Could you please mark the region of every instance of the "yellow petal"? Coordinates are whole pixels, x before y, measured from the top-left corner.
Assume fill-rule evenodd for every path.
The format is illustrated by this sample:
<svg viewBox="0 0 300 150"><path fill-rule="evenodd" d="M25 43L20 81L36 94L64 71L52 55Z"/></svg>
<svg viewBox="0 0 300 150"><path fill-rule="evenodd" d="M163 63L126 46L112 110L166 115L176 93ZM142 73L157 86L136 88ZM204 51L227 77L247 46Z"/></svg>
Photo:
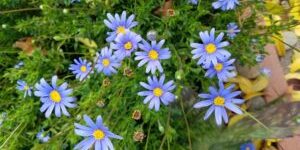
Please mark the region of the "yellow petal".
<svg viewBox="0 0 300 150"><path fill-rule="evenodd" d="M277 14L280 15L284 13L284 9L279 3L271 2L267 1L269 2L265 2L265 6L268 11L273 14Z"/></svg>
<svg viewBox="0 0 300 150"><path fill-rule="evenodd" d="M300 25L297 25L294 29L295 34L298 36L300 36ZM300 19L299 18L299 20L300 20Z"/></svg>
<svg viewBox="0 0 300 150"><path fill-rule="evenodd" d="M285 76L286 81L287 80L292 79L296 79L300 80L300 73L290 73L286 75Z"/></svg>
<svg viewBox="0 0 300 150"><path fill-rule="evenodd" d="M296 72L296 71L300 70L300 59L296 59L294 62L289 65L290 71L292 73Z"/></svg>
<svg viewBox="0 0 300 150"><path fill-rule="evenodd" d="M254 93L246 94L243 98L246 100L248 100L255 97L263 95L263 93L261 92L256 92Z"/></svg>
<svg viewBox="0 0 300 150"><path fill-rule="evenodd" d="M300 101L300 91L292 91L292 101Z"/></svg>
<svg viewBox="0 0 300 150"><path fill-rule="evenodd" d="M285 48L285 46L283 42L281 41L284 41L281 32L280 35L275 35L275 38L274 36L273 40L275 43L276 48L279 56L284 56L286 51Z"/></svg>
<svg viewBox="0 0 300 150"><path fill-rule="evenodd" d="M261 75L257 77L252 83L253 87L253 91L257 92L261 91L267 87L269 83L269 81L268 77L264 75Z"/></svg>
<svg viewBox="0 0 300 150"><path fill-rule="evenodd" d="M231 118L228 124L228 126L231 126L235 124L241 120L242 119L246 117L246 115L244 114L240 115L236 115Z"/></svg>
<svg viewBox="0 0 300 150"><path fill-rule="evenodd" d="M247 94L248 93L254 93L253 90L253 86L250 80L242 76L238 76L238 80L239 86L242 91Z"/></svg>

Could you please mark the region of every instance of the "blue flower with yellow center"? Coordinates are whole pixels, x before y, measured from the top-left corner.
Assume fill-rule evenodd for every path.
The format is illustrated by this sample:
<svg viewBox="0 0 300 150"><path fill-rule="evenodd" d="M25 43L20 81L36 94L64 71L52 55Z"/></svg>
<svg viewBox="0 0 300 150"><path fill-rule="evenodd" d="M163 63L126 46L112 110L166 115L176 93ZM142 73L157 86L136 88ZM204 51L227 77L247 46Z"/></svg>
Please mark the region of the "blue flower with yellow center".
<svg viewBox="0 0 300 150"><path fill-rule="evenodd" d="M160 63L160 60L169 59L171 56L171 54L168 48L162 48L163 44L164 44L165 40L161 40L161 41L157 43L156 41L151 41L151 44L143 40L142 43L143 44L139 44L139 48L143 50L141 53L140 51L135 53L136 55L135 60L141 60L138 65L138 67L140 67L147 63L146 72L147 73L151 72L153 75L157 69L161 72L163 72L163 69Z"/></svg>
<svg viewBox="0 0 300 150"><path fill-rule="evenodd" d="M256 149L254 144L250 142L246 143L245 143L240 146L240 150L255 150Z"/></svg>
<svg viewBox="0 0 300 150"><path fill-rule="evenodd" d="M28 96L26 95L31 96L32 94L32 87L29 86L26 82L22 80L18 80L17 83L17 89L21 91L24 91L24 97Z"/></svg>
<svg viewBox="0 0 300 150"><path fill-rule="evenodd" d="M76 79L79 79L81 81L88 75L91 69L91 63L86 60L87 59L77 58L79 59L74 59L75 64L71 64L69 68L69 71L70 69L75 76L76 74Z"/></svg>
<svg viewBox="0 0 300 150"><path fill-rule="evenodd" d="M138 48L138 43L142 40L141 36L133 32L127 32L124 34L122 34L116 37L115 42L112 42L110 45L111 49L117 50L115 52L115 54L119 59L124 59L126 57L130 57L132 52Z"/></svg>
<svg viewBox="0 0 300 150"><path fill-rule="evenodd" d="M205 99L193 105L194 108L200 108L210 106L205 115L204 120L207 120L212 113L215 112L215 118L217 125L221 125L223 119L225 123L228 123L228 116L225 108L226 108L238 114L242 114L242 113L241 109L235 104L240 104L245 103L243 99L234 98L239 95L240 95L241 91L236 91L232 92L234 85L230 85L229 87L225 88L222 82L219 82L219 89L218 89L214 87L209 87L209 89L210 93L207 93L199 94L199 97Z"/></svg>
<svg viewBox="0 0 300 150"><path fill-rule="evenodd" d="M196 59L200 58L199 59L197 63L198 65L202 65L205 68L207 68L211 66L211 64L217 65L218 60L223 61L230 57L231 55L228 51L224 49L224 47L229 45L229 42L225 41L222 42L222 41L224 34L225 33L220 33L215 39L215 29L213 28L210 32L210 33L207 31L198 33L203 43L191 43L191 47L194 48L196 48L192 51L193 57L191 58Z"/></svg>
<svg viewBox="0 0 300 150"><path fill-rule="evenodd" d="M232 10L235 9L236 6L239 5L239 0L217 0L217 1L212 3L212 5L214 9L217 9L222 8L220 9L224 11L228 10Z"/></svg>
<svg viewBox="0 0 300 150"><path fill-rule="evenodd" d="M43 143L48 142L50 138L49 132L48 135L44 130L40 130L42 131L38 132L36 136L39 141Z"/></svg>
<svg viewBox="0 0 300 150"><path fill-rule="evenodd" d="M143 91L138 93L139 96L144 96L146 97L143 102L145 104L149 102L149 109L153 109L153 108L157 111L159 110L161 101L164 105L168 105L169 103L174 101L175 97L175 96L171 91L176 87L173 80L169 81L165 84L164 85L165 75L163 75L158 79L156 76L148 77L148 84L143 82L140 82L140 85L147 89L147 91Z"/></svg>
<svg viewBox="0 0 300 150"><path fill-rule="evenodd" d="M113 150L114 148L112 143L110 139L111 138L119 139L123 139L122 137L111 132L107 127L103 125L103 121L101 116L98 116L95 123L89 116L85 115L84 114L84 119L87 125L87 126L82 125L77 123L75 123L75 132L77 135L85 137L85 139L76 145L74 149L87 150L93 147L94 145L94 150Z"/></svg>
<svg viewBox="0 0 300 150"><path fill-rule="evenodd" d="M233 39L237 34L238 32L239 34L240 30L237 25L236 23L232 22L233 23L229 23L227 26L227 36L231 39Z"/></svg>
<svg viewBox="0 0 300 150"><path fill-rule="evenodd" d="M110 76L112 74L117 73L116 67L117 68L118 68L122 65L121 64L120 60L116 58L113 54L112 50L107 47L103 47L100 53L100 55L98 52L96 58L98 58L96 63L95 67L98 72L103 72L106 76Z"/></svg>
<svg viewBox="0 0 300 150"><path fill-rule="evenodd" d="M211 78L215 76L220 80L218 81L223 81L223 82L228 80L228 79L236 76L235 67L234 68L233 64L235 60L236 59L230 59L232 60L223 61L225 62L218 61L218 63L214 65L211 65L208 69L205 74L205 76Z"/></svg>
<svg viewBox="0 0 300 150"><path fill-rule="evenodd" d="M136 26L137 26L138 23L135 20L134 22L135 15L130 15L127 19L126 15L126 11L123 11L121 15L117 14L115 14L114 18L109 12L107 15L107 19L104 20L104 24L110 29L112 30L112 32L108 32L109 37L105 40L108 42L112 42L119 34L123 34L129 31L130 31L130 29Z"/></svg>
<svg viewBox="0 0 300 150"><path fill-rule="evenodd" d="M72 93L72 89L67 89L68 84L65 82L59 86L57 86L57 76L53 76L51 82L53 83L50 85L42 78L40 81L40 83L36 83L35 88L38 89L34 92L35 96L41 97L40 98L41 102L43 103L41 108L40 109L41 112L45 112L45 116L48 118L51 114L54 109L55 109L55 114L57 117L61 117L61 111L65 116L70 116L70 115L66 108L73 108L77 105L73 103L77 100L73 97L68 96Z"/></svg>

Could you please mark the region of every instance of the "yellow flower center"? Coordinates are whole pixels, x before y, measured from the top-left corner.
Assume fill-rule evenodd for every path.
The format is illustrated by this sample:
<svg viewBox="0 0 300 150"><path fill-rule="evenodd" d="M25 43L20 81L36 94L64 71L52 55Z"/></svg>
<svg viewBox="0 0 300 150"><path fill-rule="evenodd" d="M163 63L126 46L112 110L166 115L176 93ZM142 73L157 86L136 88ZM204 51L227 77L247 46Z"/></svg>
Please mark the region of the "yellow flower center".
<svg viewBox="0 0 300 150"><path fill-rule="evenodd" d="M82 72L86 72L87 68L85 65L82 65L80 68L80 69Z"/></svg>
<svg viewBox="0 0 300 150"><path fill-rule="evenodd" d="M157 60L159 55L158 52L152 49L153 50L150 50L148 54L149 58L153 60Z"/></svg>
<svg viewBox="0 0 300 150"><path fill-rule="evenodd" d="M24 90L28 90L29 88L28 84L27 86L26 84L24 87Z"/></svg>
<svg viewBox="0 0 300 150"><path fill-rule="evenodd" d="M51 100L57 103L61 101L61 96L59 92L55 90L54 90L50 92L50 96Z"/></svg>
<svg viewBox="0 0 300 150"><path fill-rule="evenodd" d="M94 131L93 134L93 135L96 140L100 140L104 138L105 136L105 134L102 130L98 129Z"/></svg>
<svg viewBox="0 0 300 150"><path fill-rule="evenodd" d="M125 27L123 26L119 26L117 29L117 34L121 34L120 33L124 34L126 31Z"/></svg>
<svg viewBox="0 0 300 150"><path fill-rule="evenodd" d="M214 105L219 106L224 106L225 100L223 97L217 96L218 97L214 98Z"/></svg>
<svg viewBox="0 0 300 150"><path fill-rule="evenodd" d="M206 53L207 52L209 54L214 53L216 50L217 49L215 45L211 43L205 46Z"/></svg>
<svg viewBox="0 0 300 150"><path fill-rule="evenodd" d="M217 63L214 67L215 70L217 71L221 71L223 68L223 64L219 63Z"/></svg>
<svg viewBox="0 0 300 150"><path fill-rule="evenodd" d="M163 94L163 90L160 88L156 88L153 90L153 94L158 97L159 97Z"/></svg>
<svg viewBox="0 0 300 150"><path fill-rule="evenodd" d="M110 64L110 60L108 59L103 59L102 61L102 65L106 67Z"/></svg>
<svg viewBox="0 0 300 150"><path fill-rule="evenodd" d="M130 42L128 42L124 44L124 48L127 50L130 50L132 47L132 43Z"/></svg>

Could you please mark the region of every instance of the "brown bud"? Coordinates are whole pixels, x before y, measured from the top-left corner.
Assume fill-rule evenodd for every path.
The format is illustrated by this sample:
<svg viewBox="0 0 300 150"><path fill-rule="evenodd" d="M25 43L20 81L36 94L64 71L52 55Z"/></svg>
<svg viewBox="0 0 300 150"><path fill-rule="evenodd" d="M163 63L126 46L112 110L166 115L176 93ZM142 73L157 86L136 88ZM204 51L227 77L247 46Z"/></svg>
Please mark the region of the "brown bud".
<svg viewBox="0 0 300 150"><path fill-rule="evenodd" d="M132 69L126 67L123 72L123 75L128 77L132 77L133 73Z"/></svg>
<svg viewBox="0 0 300 150"><path fill-rule="evenodd" d="M97 106L101 108L105 106L105 101L103 100L99 100L96 104Z"/></svg>
<svg viewBox="0 0 300 150"><path fill-rule="evenodd" d="M111 83L109 78L105 78L103 81L103 83L102 83L104 87L106 87L110 85Z"/></svg>
<svg viewBox="0 0 300 150"><path fill-rule="evenodd" d="M142 142L143 140L146 136L143 131L138 131L134 132L134 133L133 137L134 141L138 142Z"/></svg>
<svg viewBox="0 0 300 150"><path fill-rule="evenodd" d="M136 120L140 120L141 118L141 111L139 110L134 110L134 112L132 114L132 119Z"/></svg>
<svg viewBox="0 0 300 150"><path fill-rule="evenodd" d="M167 9L167 16L175 16L175 10L171 8L169 9Z"/></svg>

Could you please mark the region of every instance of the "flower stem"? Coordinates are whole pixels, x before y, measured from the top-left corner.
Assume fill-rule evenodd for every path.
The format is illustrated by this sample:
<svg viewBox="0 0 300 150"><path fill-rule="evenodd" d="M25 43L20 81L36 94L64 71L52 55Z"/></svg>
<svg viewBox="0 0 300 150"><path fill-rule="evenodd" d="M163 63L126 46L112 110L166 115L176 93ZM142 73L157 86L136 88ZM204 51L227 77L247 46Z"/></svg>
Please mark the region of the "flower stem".
<svg viewBox="0 0 300 150"><path fill-rule="evenodd" d="M0 11L0 14L12 13L17 12L29 11L40 10L40 8L25 8L21 9L10 10L4 11Z"/></svg>
<svg viewBox="0 0 300 150"><path fill-rule="evenodd" d="M243 112L252 119L254 120L263 127L268 130L271 130L269 128L260 121L258 119L248 112L246 110L242 109Z"/></svg>

